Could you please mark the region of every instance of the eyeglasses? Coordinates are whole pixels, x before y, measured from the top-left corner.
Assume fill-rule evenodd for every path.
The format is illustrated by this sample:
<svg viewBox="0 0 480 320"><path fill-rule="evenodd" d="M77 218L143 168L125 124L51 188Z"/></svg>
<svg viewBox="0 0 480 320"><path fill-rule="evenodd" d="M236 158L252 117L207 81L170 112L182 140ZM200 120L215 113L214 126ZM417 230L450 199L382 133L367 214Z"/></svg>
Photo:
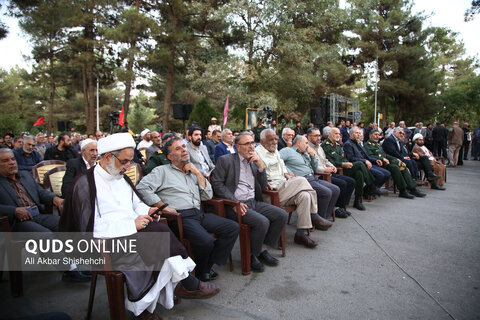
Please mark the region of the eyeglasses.
<svg viewBox="0 0 480 320"><path fill-rule="evenodd" d="M253 141L245 143L242 144L238 143L237 144L237 145L246 146L246 145L251 146L255 145L255 142Z"/></svg>
<svg viewBox="0 0 480 320"><path fill-rule="evenodd" d="M404 135L404 132L400 132L397 134Z"/></svg>
<svg viewBox="0 0 480 320"><path fill-rule="evenodd" d="M114 156L116 155L112 153L112 157L113 155L120 163L124 168L128 168L132 166L134 163L133 161L125 159L124 160L120 160L117 156Z"/></svg>

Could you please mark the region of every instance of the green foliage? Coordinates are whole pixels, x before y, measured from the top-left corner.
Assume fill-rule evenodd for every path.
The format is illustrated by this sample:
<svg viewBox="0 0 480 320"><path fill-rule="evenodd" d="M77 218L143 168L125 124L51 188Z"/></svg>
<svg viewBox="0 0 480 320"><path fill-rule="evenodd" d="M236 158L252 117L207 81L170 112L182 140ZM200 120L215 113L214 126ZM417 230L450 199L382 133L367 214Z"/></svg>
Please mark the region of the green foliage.
<svg viewBox="0 0 480 320"><path fill-rule="evenodd" d="M196 103L189 117L188 124L190 127L195 120L205 132L206 131L211 122L210 119L215 116L217 119L221 119L219 112L210 107L206 99L202 99L197 103Z"/></svg>
<svg viewBox="0 0 480 320"><path fill-rule="evenodd" d="M3 136L6 132L11 130L14 134L15 135L20 135L24 130L25 132L25 124L19 119L18 115L12 114L0 114L0 134Z"/></svg>
<svg viewBox="0 0 480 320"><path fill-rule="evenodd" d="M131 108L131 113L128 122L129 128L135 133L139 133L146 128L152 130L156 129L156 125L152 122L155 118L155 109L148 107L148 99L145 95L141 94L133 99L133 104Z"/></svg>

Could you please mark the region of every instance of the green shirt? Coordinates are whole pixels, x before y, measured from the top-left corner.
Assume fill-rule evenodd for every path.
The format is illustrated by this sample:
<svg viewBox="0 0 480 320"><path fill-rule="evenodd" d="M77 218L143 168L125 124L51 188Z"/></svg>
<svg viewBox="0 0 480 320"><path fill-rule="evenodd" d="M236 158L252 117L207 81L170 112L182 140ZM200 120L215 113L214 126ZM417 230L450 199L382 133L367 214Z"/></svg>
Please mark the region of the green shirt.
<svg viewBox="0 0 480 320"><path fill-rule="evenodd" d="M338 167L342 167L342 163L346 162L350 162L343 156L343 150L341 146L337 142L333 142L328 139L326 141L321 144L327 158L334 166Z"/></svg>
<svg viewBox="0 0 480 320"><path fill-rule="evenodd" d="M398 164L397 158L394 157L386 154L379 142L374 142L376 141L369 140L365 145L364 143L364 148L369 156L370 156L378 160L382 160L386 158L387 159L392 163Z"/></svg>
<svg viewBox="0 0 480 320"><path fill-rule="evenodd" d="M163 150L157 150L150 158L147 163L147 164L144 169L144 174L146 175L150 173L154 168L161 165L170 164L170 161L162 151Z"/></svg>
<svg viewBox="0 0 480 320"><path fill-rule="evenodd" d="M284 162L288 170L298 176L305 176L314 174L313 168L318 168L318 162L317 158L311 158L307 152L301 154L296 147L287 147L282 149L279 153L281 158Z"/></svg>

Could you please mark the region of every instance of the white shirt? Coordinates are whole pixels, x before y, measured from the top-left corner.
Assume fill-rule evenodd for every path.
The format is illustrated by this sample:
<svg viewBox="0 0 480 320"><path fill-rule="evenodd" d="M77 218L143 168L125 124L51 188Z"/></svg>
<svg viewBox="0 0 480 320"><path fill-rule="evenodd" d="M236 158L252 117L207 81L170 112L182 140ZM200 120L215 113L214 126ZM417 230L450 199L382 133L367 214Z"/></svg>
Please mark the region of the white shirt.
<svg viewBox="0 0 480 320"><path fill-rule="evenodd" d="M265 148L261 145L256 147L255 151L264 163L267 179L271 187L278 188L280 184L286 181L284 174L288 173L287 169L277 150L273 153L270 152Z"/></svg>
<svg viewBox="0 0 480 320"><path fill-rule="evenodd" d="M82 160L83 160L86 166L86 168L87 170L91 168L91 167L88 162L87 162L83 156L82 155ZM96 161L95 160L94 165L96 165Z"/></svg>
<svg viewBox="0 0 480 320"><path fill-rule="evenodd" d="M137 149L140 150L149 148L153 143L152 141L147 142L146 140L143 140L137 145Z"/></svg>
<svg viewBox="0 0 480 320"><path fill-rule="evenodd" d="M116 179L102 168L99 164L94 168L94 176L97 193L95 208L94 238L114 238L126 236L133 234L137 232L135 220L139 215L147 215L150 208L139 199L133 190L123 177L120 179Z"/></svg>
<svg viewBox="0 0 480 320"><path fill-rule="evenodd" d="M420 148L424 151L425 155L429 157L429 160L435 160L435 159L430 152L426 146L425 145Z"/></svg>

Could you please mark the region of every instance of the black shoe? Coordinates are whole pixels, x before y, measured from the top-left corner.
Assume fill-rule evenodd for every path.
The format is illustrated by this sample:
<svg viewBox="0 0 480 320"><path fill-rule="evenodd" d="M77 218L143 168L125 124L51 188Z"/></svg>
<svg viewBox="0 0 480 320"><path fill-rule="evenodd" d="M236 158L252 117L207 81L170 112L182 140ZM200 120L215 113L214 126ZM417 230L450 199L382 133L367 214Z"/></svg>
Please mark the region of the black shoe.
<svg viewBox="0 0 480 320"><path fill-rule="evenodd" d="M349 211L345 209L344 210L350 217L352 213Z"/></svg>
<svg viewBox="0 0 480 320"><path fill-rule="evenodd" d="M343 219L348 217L348 215L343 208L337 208L335 211L335 217L337 218L339 218Z"/></svg>
<svg viewBox="0 0 480 320"><path fill-rule="evenodd" d="M362 211L366 210L361 201L360 197L356 197L354 201L354 205L353 206L357 209Z"/></svg>
<svg viewBox="0 0 480 320"><path fill-rule="evenodd" d="M87 282L91 281L91 276L86 275L77 269L75 269L71 271L67 271L63 272L62 279L62 281L71 282Z"/></svg>
<svg viewBox="0 0 480 320"><path fill-rule="evenodd" d="M200 275L199 274L198 279L203 282L208 282L212 280L210 274L211 273L204 273Z"/></svg>
<svg viewBox="0 0 480 320"><path fill-rule="evenodd" d="M376 186L370 186L370 189L371 195L376 195L380 196L384 195L388 193L387 191L383 191L379 188Z"/></svg>
<svg viewBox="0 0 480 320"><path fill-rule="evenodd" d="M409 193L405 190L401 191L400 190L399 197L410 199L413 199L414 197L413 195Z"/></svg>
<svg viewBox="0 0 480 320"><path fill-rule="evenodd" d="M414 195L416 197L422 197L422 198L426 196L426 194L419 191L415 188L410 190L410 194Z"/></svg>
<svg viewBox="0 0 480 320"><path fill-rule="evenodd" d="M255 272L263 272L265 268L264 266L255 255L252 254L251 257L251 270Z"/></svg>
<svg viewBox="0 0 480 320"><path fill-rule="evenodd" d="M432 174L427 177L427 180L431 182L434 181L439 180L437 179L441 178L440 176L432 173Z"/></svg>
<svg viewBox="0 0 480 320"><path fill-rule="evenodd" d="M432 183L431 189L438 190L446 190L445 188L438 185L434 183L433 185Z"/></svg>
<svg viewBox="0 0 480 320"><path fill-rule="evenodd" d="M218 278L219 274L217 273L212 269L211 268L209 275L210 273L210 276L211 280L216 280L214 279Z"/></svg>
<svg viewBox="0 0 480 320"><path fill-rule="evenodd" d="M272 257L268 251L266 250L264 250L258 257L258 259L268 266L276 266L280 263L279 262L276 258Z"/></svg>

